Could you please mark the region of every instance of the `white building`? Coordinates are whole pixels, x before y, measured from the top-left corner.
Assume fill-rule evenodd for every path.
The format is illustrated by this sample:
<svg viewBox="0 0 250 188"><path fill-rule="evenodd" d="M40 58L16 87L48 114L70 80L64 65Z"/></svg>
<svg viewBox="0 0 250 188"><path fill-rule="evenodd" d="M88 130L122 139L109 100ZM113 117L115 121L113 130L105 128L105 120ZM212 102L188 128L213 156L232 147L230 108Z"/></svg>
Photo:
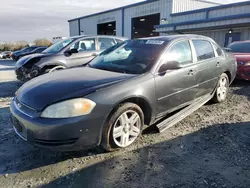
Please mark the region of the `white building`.
<svg viewBox="0 0 250 188"><path fill-rule="evenodd" d="M114 9L86 16L69 20L70 36L85 34L102 34L122 36L130 38L136 38L162 35L178 33L192 33L205 35L214 38L219 44L223 46L235 40L245 40L250 39L250 1L223 5L205 0L148 0L142 2Z"/></svg>

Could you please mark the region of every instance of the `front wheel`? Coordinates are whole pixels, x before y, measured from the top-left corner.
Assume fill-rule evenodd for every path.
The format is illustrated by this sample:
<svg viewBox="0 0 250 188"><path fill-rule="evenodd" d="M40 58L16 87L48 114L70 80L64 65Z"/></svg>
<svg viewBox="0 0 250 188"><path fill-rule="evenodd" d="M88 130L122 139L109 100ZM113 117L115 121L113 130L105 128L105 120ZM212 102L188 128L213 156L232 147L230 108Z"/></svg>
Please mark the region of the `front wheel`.
<svg viewBox="0 0 250 188"><path fill-rule="evenodd" d="M140 107L137 105L133 103L124 103L112 114L105 126L103 130L103 136L101 146L107 151L112 151L120 148L124 148L129 146L133 144L138 138L141 134L144 122L144 116L142 111Z"/></svg>
<svg viewBox="0 0 250 188"><path fill-rule="evenodd" d="M229 79L227 75L228 74L223 73L220 77L218 82L216 90L214 96L212 100L217 103L220 103L225 101L227 97L229 90Z"/></svg>

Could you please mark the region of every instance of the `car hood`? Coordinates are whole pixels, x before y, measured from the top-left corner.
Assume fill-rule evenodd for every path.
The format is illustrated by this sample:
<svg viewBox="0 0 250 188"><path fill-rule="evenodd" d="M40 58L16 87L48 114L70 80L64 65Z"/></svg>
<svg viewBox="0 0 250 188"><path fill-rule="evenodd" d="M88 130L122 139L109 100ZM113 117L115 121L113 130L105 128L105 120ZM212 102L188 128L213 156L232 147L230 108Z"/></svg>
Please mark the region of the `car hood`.
<svg viewBox="0 0 250 188"><path fill-rule="evenodd" d="M17 67L15 68L19 68L23 66L27 63L32 59L37 58L41 58L53 55L51 54L46 54L38 53L34 53L36 54L27 55L23 57L18 60L15 66Z"/></svg>
<svg viewBox="0 0 250 188"><path fill-rule="evenodd" d="M250 53L233 53L233 54L238 62L246 62L250 61Z"/></svg>
<svg viewBox="0 0 250 188"><path fill-rule="evenodd" d="M128 79L137 76L135 75L125 74L106 71L87 67L80 67L59 71L54 73L50 73L36 78L26 83L18 90L16 94L19 101L26 105L39 111L43 110L47 106L54 103L65 100L73 98L82 97L93 92L97 90L114 84Z"/></svg>

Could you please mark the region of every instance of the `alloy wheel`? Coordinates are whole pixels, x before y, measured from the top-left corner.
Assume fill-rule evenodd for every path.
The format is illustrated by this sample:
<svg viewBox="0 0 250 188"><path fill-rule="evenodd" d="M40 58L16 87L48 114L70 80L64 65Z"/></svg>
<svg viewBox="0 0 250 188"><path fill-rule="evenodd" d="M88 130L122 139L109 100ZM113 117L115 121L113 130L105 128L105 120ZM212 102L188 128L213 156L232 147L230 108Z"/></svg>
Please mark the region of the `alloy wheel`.
<svg viewBox="0 0 250 188"><path fill-rule="evenodd" d="M114 126L112 135L115 143L118 146L123 148L128 146L132 144L137 138L140 134L141 130L140 131L141 123L141 119L139 115L136 111L130 110L128 110L120 115L116 121Z"/></svg>
<svg viewBox="0 0 250 188"><path fill-rule="evenodd" d="M217 94L219 99L221 100L225 100L226 96L227 98L228 86L227 79L226 77L222 77L221 79L220 77L219 85L217 89Z"/></svg>

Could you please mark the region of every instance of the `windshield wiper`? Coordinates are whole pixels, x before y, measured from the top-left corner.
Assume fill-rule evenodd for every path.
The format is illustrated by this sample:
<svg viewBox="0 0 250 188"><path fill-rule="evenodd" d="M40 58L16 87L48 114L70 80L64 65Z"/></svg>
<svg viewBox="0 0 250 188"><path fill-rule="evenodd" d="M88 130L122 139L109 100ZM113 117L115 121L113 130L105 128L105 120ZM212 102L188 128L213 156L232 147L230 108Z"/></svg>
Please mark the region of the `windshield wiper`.
<svg viewBox="0 0 250 188"><path fill-rule="evenodd" d="M112 72L116 72L123 73L127 74L128 73L124 70L118 69L120 68L110 67L92 67L95 68L108 71Z"/></svg>

